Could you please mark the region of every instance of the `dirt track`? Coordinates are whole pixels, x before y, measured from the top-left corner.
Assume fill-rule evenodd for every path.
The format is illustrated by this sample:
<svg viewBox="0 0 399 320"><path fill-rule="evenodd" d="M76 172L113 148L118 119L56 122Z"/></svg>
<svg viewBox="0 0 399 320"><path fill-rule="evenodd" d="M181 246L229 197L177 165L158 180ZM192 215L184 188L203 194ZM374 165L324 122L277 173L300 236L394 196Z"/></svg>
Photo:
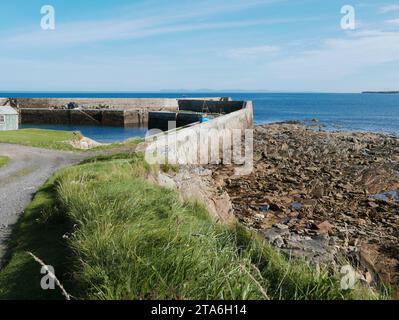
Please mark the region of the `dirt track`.
<svg viewBox="0 0 399 320"><path fill-rule="evenodd" d="M9 235L12 225L16 223L20 215L28 204L37 190L54 172L63 167L77 163L88 156L82 153L73 153L41 149L37 148L6 144L0 144L0 155L6 156L10 158L9 163L4 167L0 168L0 267L1 265L1 258L4 253L4 240Z"/></svg>

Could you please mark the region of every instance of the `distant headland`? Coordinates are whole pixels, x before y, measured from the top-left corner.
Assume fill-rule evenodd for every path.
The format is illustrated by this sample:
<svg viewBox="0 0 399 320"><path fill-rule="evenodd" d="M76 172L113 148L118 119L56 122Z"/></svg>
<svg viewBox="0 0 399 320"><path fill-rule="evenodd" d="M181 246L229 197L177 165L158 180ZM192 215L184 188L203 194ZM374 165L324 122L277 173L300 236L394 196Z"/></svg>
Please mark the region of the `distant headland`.
<svg viewBox="0 0 399 320"><path fill-rule="evenodd" d="M399 94L399 91L365 91L363 92L361 93L363 94Z"/></svg>

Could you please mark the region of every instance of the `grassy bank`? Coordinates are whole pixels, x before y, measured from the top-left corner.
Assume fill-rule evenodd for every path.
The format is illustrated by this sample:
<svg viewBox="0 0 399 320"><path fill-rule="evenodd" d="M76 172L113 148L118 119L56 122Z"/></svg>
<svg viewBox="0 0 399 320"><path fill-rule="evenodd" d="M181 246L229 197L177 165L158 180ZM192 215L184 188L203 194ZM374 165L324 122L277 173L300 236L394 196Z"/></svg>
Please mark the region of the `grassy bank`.
<svg viewBox="0 0 399 320"><path fill-rule="evenodd" d="M22 129L20 130L10 131L6 131L0 132L0 143L20 144L21 145L51 149L71 151L76 150L75 148L71 146L68 142L73 141L79 141L82 135L78 132L63 131L53 130L31 129Z"/></svg>
<svg viewBox="0 0 399 320"><path fill-rule="evenodd" d="M0 143L6 143L23 145L27 146L66 151L85 151L73 147L69 142L78 141L82 138L82 134L79 132L56 130L32 129L21 129L14 131L4 131L0 132ZM90 149L92 151L102 151L122 149L134 146L143 141L142 139L137 138L133 138L121 143L116 143L103 145Z"/></svg>
<svg viewBox="0 0 399 320"><path fill-rule="evenodd" d="M9 162L9 158L5 156L0 156L0 168L4 166Z"/></svg>
<svg viewBox="0 0 399 320"><path fill-rule="evenodd" d="M141 155L118 155L89 160L78 166L62 170L47 183L37 195L16 227L11 239L8 263L0 273L0 298L62 298L58 291L44 291L40 289L40 267L26 252L31 252L52 266L69 293L80 299L324 299L369 298L375 297L361 288L346 292L339 290L339 279L323 271L318 275L305 263L289 261L265 244L255 235L248 232L241 226L227 227L216 224L210 219L205 209L197 203L182 203L174 191L163 189L149 182L155 169L146 164Z"/></svg>

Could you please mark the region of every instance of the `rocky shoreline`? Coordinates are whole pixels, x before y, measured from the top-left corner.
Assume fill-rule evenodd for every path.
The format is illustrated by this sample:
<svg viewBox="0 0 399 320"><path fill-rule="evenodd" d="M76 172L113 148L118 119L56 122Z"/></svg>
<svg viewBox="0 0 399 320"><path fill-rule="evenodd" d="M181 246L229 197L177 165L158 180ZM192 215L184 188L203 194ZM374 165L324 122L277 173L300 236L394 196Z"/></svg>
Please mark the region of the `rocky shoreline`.
<svg viewBox="0 0 399 320"><path fill-rule="evenodd" d="M269 242L291 256L303 257L317 265L324 263L335 263L338 256L353 259L359 266L361 280L368 284L381 279L399 289L399 138L388 135L369 133L325 132L320 127L294 123L278 123L256 127L254 133L254 170L251 175L233 178L233 168L224 166L212 166L213 177L218 187L227 193L231 199L235 216L247 226L262 233Z"/></svg>

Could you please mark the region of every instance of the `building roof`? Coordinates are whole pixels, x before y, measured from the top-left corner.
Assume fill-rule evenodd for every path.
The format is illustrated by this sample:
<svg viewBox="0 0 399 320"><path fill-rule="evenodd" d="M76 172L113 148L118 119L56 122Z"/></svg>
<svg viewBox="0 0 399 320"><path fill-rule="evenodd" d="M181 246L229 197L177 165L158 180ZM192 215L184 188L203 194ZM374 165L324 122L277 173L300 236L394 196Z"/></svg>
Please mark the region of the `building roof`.
<svg viewBox="0 0 399 320"><path fill-rule="evenodd" d="M17 115L18 113L15 109L9 106L0 106L0 115Z"/></svg>

